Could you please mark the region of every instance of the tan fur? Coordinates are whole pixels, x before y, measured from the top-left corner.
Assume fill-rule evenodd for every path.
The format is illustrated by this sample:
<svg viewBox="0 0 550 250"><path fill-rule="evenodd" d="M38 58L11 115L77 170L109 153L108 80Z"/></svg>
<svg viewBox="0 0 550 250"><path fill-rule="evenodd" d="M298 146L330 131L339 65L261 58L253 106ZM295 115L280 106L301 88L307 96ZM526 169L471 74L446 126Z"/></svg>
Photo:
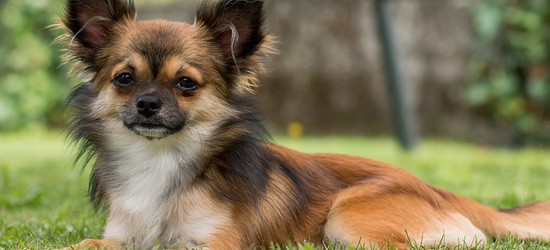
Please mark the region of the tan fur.
<svg viewBox="0 0 550 250"><path fill-rule="evenodd" d="M237 249L268 246L272 243L299 242L307 240L320 245L326 239L354 246L361 242L367 246L407 248L408 240L429 247L440 243L473 245L486 240L485 233L494 238L514 234L522 239L535 238L550 240L550 201L534 203L508 211L499 211L441 189L435 188L396 166L373 160L340 154L305 154L257 139L249 139L254 128L238 119L251 118L252 109L247 103L236 104L253 90L264 67L263 57L272 52L273 38L260 32L256 34L256 43L249 46L253 52L239 51L258 28L240 16L248 10L245 5L258 6L259 1L245 0L224 0L224 4L206 3L194 25L158 20L137 22L127 3L116 0L96 0L100 7L88 6L82 11L70 9L69 14L78 18L62 18L63 25L70 31L61 40L69 41L65 61L76 61L75 66L90 78L82 86L93 98L78 92L82 101L76 105L86 122L102 121L89 128L78 119L75 128L78 139L89 135L88 144L94 144L99 156L94 170L96 190L106 204L109 212L104 240L86 240L72 247L84 247L112 249L131 246L133 236L139 247L149 247L157 240L162 247L177 242L176 248L205 247L209 249ZM182 113L186 120L183 129L160 139L142 138L122 123L121 118L131 112L136 96L153 94L160 97L173 112L164 114L163 119L170 119ZM192 77L198 84L197 90L183 91L174 86L183 77ZM114 79L122 73L131 73L136 83L126 87L115 86ZM80 19L103 22L103 26L93 22L77 31L72 25ZM230 7L241 4L241 9L233 12ZM258 18L258 13L249 13L250 18ZM96 45L87 47L87 39Z"/></svg>

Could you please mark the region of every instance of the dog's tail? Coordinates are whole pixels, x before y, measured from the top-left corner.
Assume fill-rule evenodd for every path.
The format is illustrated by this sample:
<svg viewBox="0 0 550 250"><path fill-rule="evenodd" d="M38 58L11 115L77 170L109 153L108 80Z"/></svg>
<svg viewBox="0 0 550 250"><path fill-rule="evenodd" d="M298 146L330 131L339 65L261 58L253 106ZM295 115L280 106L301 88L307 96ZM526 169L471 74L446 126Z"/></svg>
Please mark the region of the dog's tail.
<svg viewBox="0 0 550 250"><path fill-rule="evenodd" d="M510 209L497 209L485 206L475 201L456 195L451 195L452 198L448 199L454 208L468 218L475 226L488 234L491 238L502 238L510 235L518 237L520 239L537 239L550 241L550 201L539 201L526 204Z"/></svg>

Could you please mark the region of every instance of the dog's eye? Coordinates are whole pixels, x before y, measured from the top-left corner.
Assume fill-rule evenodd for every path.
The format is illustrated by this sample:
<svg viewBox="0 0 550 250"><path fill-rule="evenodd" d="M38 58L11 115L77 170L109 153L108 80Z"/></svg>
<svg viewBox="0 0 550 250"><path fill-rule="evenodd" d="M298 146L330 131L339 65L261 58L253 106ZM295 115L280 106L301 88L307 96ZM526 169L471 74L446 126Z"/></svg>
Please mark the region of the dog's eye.
<svg viewBox="0 0 550 250"><path fill-rule="evenodd" d="M174 85L179 89L185 91L189 91L194 90L198 88L198 83L193 79L189 77L183 77Z"/></svg>
<svg viewBox="0 0 550 250"><path fill-rule="evenodd" d="M130 73L121 73L116 76L114 80L115 85L119 87L127 87L133 84L135 81L133 77Z"/></svg>

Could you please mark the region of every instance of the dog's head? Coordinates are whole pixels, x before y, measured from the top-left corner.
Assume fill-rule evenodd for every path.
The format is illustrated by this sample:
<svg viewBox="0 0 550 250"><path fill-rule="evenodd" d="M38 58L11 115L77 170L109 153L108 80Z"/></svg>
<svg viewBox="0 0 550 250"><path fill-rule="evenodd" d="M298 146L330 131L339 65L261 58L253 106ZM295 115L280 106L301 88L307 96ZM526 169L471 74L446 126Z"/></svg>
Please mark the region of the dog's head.
<svg viewBox="0 0 550 250"><path fill-rule="evenodd" d="M66 59L75 63L75 68L83 72L89 79L86 83L86 94L93 97L86 103L89 114L85 114L90 120L99 119L103 123L118 123L137 134L148 139L161 139L172 134L176 134L194 124L202 124L235 116L236 110L230 104L235 97L250 92L256 83L257 75L262 70L262 56L269 52L269 37L263 31L262 0L224 0L216 2L205 2L199 7L193 24L160 20L148 21L137 21L133 1L121 0L69 0L62 22L67 31L65 38L70 41Z"/></svg>

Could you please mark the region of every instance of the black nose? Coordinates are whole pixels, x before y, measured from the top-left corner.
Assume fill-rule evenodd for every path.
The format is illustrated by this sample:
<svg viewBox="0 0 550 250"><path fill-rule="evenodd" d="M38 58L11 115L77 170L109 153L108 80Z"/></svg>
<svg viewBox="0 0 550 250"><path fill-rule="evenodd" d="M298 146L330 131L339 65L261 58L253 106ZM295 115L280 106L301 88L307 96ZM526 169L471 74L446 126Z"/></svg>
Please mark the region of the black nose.
<svg viewBox="0 0 550 250"><path fill-rule="evenodd" d="M140 114L146 117L150 117L154 115L161 109L162 103L160 99L156 96L152 95L146 95L139 97L137 100L137 104L136 104L139 114Z"/></svg>

